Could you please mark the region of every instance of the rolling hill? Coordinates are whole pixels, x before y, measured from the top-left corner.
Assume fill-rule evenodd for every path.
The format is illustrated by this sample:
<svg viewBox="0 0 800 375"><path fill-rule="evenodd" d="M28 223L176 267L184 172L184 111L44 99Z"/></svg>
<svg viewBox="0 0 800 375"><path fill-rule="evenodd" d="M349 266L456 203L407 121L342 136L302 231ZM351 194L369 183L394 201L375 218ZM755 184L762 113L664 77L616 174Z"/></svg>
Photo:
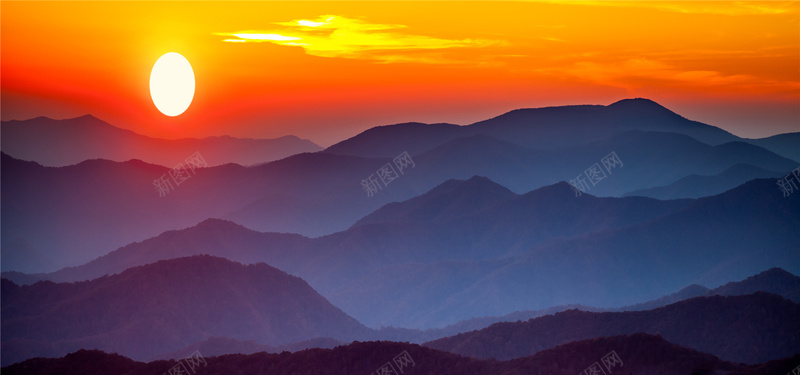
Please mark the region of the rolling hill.
<svg viewBox="0 0 800 375"><path fill-rule="evenodd" d="M625 194L625 196L644 196L664 200L669 199L692 198L699 198L718 194L731 189L753 179L766 178L782 178L787 173L771 171L745 164L737 164L732 166L720 173L712 176L704 176L693 174L665 186L638 190Z"/></svg>
<svg viewBox="0 0 800 375"><path fill-rule="evenodd" d="M652 310L632 312L612 312L600 313L571 310L522 322L497 323L487 328L429 342L423 345L431 348L477 358L506 360L525 357L569 342L599 337L631 334L641 332L660 335L667 341L703 352L713 354L724 360L755 364L799 354L796 344L800 338L800 305L775 295L760 292L751 295L699 297Z"/></svg>
<svg viewBox="0 0 800 375"><path fill-rule="evenodd" d="M2 203L5 219L2 224L3 271L51 272L64 267L80 265L119 247L154 236L165 231L184 228L210 218L229 219L257 231L293 233L316 237L342 231L385 204L411 199L451 179L468 179L476 175L484 176L518 194L574 178L614 151L623 163L586 193L598 196L619 196L632 191L666 185L692 174L715 175L741 162L771 171L789 171L798 163L757 146L741 141L716 128L689 121L647 100L632 100L608 106L566 107L521 111L467 127L413 124L375 128L324 152L300 154L246 168L233 164L197 169L193 175L164 195L156 191L153 181L169 174L169 169L139 161L120 162L89 160L65 167L52 168L2 155ZM372 197L367 195L360 184L402 151L409 151L415 165ZM595 125L586 137L576 136L589 118ZM105 130L109 125L89 117L76 122L87 121ZM544 131L561 120L555 135ZM212 165L212 155L194 148ZM192 154L181 152L179 162ZM714 145L696 140L694 135Z"/></svg>
<svg viewBox="0 0 800 375"><path fill-rule="evenodd" d="M393 326L412 328L434 328L481 316L501 316L517 311L546 309L553 306L574 304L610 308L656 299L695 282L714 287L779 266L797 273L800 262L796 249L800 244L800 234L796 230L800 216L800 195L783 198L771 179L754 181L723 194L693 201L660 201L648 198L598 198L587 194L577 197L567 184L561 183L518 196L483 178L478 177L465 181L450 181L418 198L387 206L346 231L314 239L288 234L258 233L227 221L209 220L188 229L169 232L139 243L133 243L81 266L38 277L61 281L78 281L121 272L126 268L175 257L206 253L246 263L265 262L303 278L333 303L370 327ZM472 206L460 204L467 201L476 203ZM484 201L470 198L479 195Z"/></svg>
<svg viewBox="0 0 800 375"><path fill-rule="evenodd" d="M505 362L467 358L414 345L389 342L357 342L331 349L319 349L277 354L259 353L247 355L205 356L196 371L211 375L233 374L252 375L260 374L285 375L295 374L332 375L364 374L373 373L388 363L393 372L399 371L394 358L404 358L411 361L400 361L402 374L473 375L565 375L581 373L594 364L621 375L655 373L666 375L709 374L751 375L768 373L785 374L795 366L800 356L773 361L760 365L750 366L722 361L716 357L672 344L657 336L642 334L633 334L574 342L538 353L533 356ZM162 374L179 363L174 361L135 362L122 356L95 351L81 350L58 359L38 358L3 368L3 372L12 375L79 375L92 371L125 375L153 375ZM602 358L610 358L607 362L600 363Z"/></svg>
<svg viewBox="0 0 800 375"><path fill-rule="evenodd" d="M318 151L322 148L310 141L291 136L272 139L243 139L226 136L191 139L166 140L144 136L125 129L118 128L91 115L87 115L75 118L59 120L42 117L25 120L3 121L0 126L3 152L18 159L36 162L45 166L57 167L77 164L87 160L100 159L123 162L134 159L171 168L195 152L199 152L210 167L230 163L250 165L282 159L295 154Z"/></svg>
<svg viewBox="0 0 800 375"><path fill-rule="evenodd" d="M225 259L208 256L195 256L163 261L129 269L119 274L78 283L64 283L40 282L30 286L18 286L3 278L2 287L2 360L4 365L39 356L59 356L83 348L93 348L119 353L138 360L145 360L211 337L225 337L275 346L320 337L331 337L346 341L371 335L371 331L328 302L301 279L262 263L245 266Z"/></svg>

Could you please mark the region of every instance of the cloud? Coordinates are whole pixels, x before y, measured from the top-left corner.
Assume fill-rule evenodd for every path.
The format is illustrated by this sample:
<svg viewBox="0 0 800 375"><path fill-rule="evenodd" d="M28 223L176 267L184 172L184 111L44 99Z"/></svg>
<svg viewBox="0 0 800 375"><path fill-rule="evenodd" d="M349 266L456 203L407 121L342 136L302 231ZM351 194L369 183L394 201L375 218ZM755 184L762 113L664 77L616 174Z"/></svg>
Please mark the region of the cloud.
<svg viewBox="0 0 800 375"><path fill-rule="evenodd" d="M453 63L458 59L442 57L440 53L423 54L419 52L440 52L444 50L458 48L478 48L506 44L502 41L479 39L445 39L428 36L411 34L402 32L408 26L392 24L373 24L362 20L332 15L325 15L313 20L298 20L276 23L280 28L270 30L246 31L227 33L216 33L229 38L224 42L247 43L271 43L279 45L301 47L310 55L324 57L334 57L392 62Z"/></svg>
<svg viewBox="0 0 800 375"><path fill-rule="evenodd" d="M568 67L540 71L552 74L567 74L578 79L615 87L620 87L633 92L639 89L654 86L662 87L671 85L685 89L729 91L737 88L741 91L746 91L756 93L782 93L796 97L800 92L800 83L793 81L784 81L769 79L747 74L728 74L713 70L705 70L681 68L664 62L648 58L630 58L622 60L601 62L591 61L579 61Z"/></svg>

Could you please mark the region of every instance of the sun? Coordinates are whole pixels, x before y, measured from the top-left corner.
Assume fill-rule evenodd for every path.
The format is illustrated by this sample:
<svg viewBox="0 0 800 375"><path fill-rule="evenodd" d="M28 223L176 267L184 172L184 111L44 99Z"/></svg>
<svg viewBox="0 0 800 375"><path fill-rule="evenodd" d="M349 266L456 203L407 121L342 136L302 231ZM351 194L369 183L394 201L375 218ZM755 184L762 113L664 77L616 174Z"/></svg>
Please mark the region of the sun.
<svg viewBox="0 0 800 375"><path fill-rule="evenodd" d="M178 116L187 110L193 100L195 89L195 78L193 70L188 60L180 54L175 52L170 52L161 56L155 63L152 69L150 77L150 92L153 102L159 111L168 116Z"/></svg>

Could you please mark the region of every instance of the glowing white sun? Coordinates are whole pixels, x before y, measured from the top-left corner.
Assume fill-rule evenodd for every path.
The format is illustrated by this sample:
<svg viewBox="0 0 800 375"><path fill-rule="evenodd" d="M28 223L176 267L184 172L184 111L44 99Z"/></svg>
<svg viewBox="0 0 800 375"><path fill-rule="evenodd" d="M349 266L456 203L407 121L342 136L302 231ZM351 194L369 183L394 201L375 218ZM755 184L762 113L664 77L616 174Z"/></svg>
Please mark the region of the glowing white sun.
<svg viewBox="0 0 800 375"><path fill-rule="evenodd" d="M169 52L160 57L153 66L150 77L150 92L153 102L160 112L168 116L176 116L182 114L189 106L192 102L195 90L195 79L193 70L188 60L183 56L174 52Z"/></svg>

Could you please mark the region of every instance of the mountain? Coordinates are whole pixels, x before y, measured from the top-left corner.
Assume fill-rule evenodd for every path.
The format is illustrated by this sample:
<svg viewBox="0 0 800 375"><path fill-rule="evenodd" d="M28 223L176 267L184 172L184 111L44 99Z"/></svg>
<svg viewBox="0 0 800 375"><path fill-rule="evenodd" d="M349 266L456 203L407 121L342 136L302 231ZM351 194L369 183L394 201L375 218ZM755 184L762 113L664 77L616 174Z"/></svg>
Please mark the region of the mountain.
<svg viewBox="0 0 800 375"><path fill-rule="evenodd" d="M301 154L262 166L246 168L233 164L197 169L195 174L161 197L152 182L169 172L166 168L135 161L121 163L101 160L86 161L74 166L54 168L19 160L2 153L2 203L3 211L2 232L3 270L31 273L54 271L64 267L82 264L124 245L149 238L167 230L186 228L210 217L223 217L265 196L281 193L313 202L313 209L299 212L302 223L298 220L293 232L332 232L345 229L365 214L393 198L393 192L386 192L376 200L367 199L357 184L363 173L382 161L318 154ZM264 212L262 216L290 219L280 213ZM331 192L329 185L310 184L318 178L335 186ZM397 193L404 192L401 181L396 183Z"/></svg>
<svg viewBox="0 0 800 375"><path fill-rule="evenodd" d="M171 352L154 357L155 360L167 360L172 359L180 361L188 353L193 353L197 351L201 353L205 356L219 356L229 354L250 354L262 352L267 352L272 353L281 352L276 347L260 344L252 340L243 341L224 337L211 337L202 341L185 346Z"/></svg>
<svg viewBox="0 0 800 375"><path fill-rule="evenodd" d="M301 374L333 374L337 375L374 373L388 364L392 369L390 373L412 374L425 373L441 375L525 375L535 374L562 375L582 373L594 364L621 374L639 374L656 373L666 375L705 374L729 374L750 375L770 373L785 374L795 366L800 356L773 361L760 365L750 366L722 361L716 357L672 344L657 336L644 334L635 334L574 342L538 353L533 356L504 362L467 358L414 345L390 342L357 342L331 349L308 350L295 353L235 355L215 357L202 355L205 362L199 362L197 372L210 375L235 374L248 375L265 374L278 375ZM119 355L89 350L81 350L59 358L37 358L3 368L3 372L12 375L74 375L92 373L132 375L158 375L166 372L179 363L174 361L135 362ZM602 357L608 359L600 365ZM398 362L402 367L398 371Z"/></svg>
<svg viewBox="0 0 800 375"><path fill-rule="evenodd" d="M2 159L2 205L5 218L2 225L3 270L30 273L51 272L61 268L82 264L124 245L152 237L167 230L186 228L208 218L229 219L257 231L295 233L315 237L342 231L385 204L408 200L452 179L468 179L476 175L484 176L518 194L576 178L614 151L622 162L586 193L598 196L618 196L635 190L665 185L691 174L714 175L739 162L774 171L792 170L797 163L756 146L738 141L711 146L684 134L636 130L603 133L603 139L555 149L533 149L499 137L499 129L496 137L482 133L457 137L420 154L409 154L415 165L370 197L360 184L385 165L393 166L392 157L371 158L324 152L298 154L279 160L246 168L233 164L194 169L186 180L165 193L157 191L153 182L163 177L168 180L170 169L138 161L119 162L90 160L71 166L52 168L4 155ZM644 111L656 117L659 111ZM397 144L398 149L415 149Z"/></svg>
<svg viewBox="0 0 800 375"><path fill-rule="evenodd" d="M553 238L574 236L611 228L618 228L673 212L685 206L689 201L663 202L645 198L590 198L575 200L571 188L564 183L541 189L519 196L485 178L474 177L466 181L451 180L421 196L405 202L390 204L368 216L348 230L317 239L310 239L294 234L258 233L231 222L222 220L207 220L186 230L169 231L150 239L132 243L80 266L65 268L38 278L61 282L82 281L122 271L126 268L171 258L206 253L245 263L264 261L291 272L319 280L318 271L329 265L308 259L307 253L351 259L357 264L356 259L371 258L376 267L358 268L349 267L335 272L344 275L375 271L380 266L394 265L401 261L486 259L505 255L511 250L522 251L534 244ZM335 249L344 245L368 248L373 240L369 232L376 230L396 240L385 245L386 251L372 254L342 253ZM393 207L417 212L404 219L387 218L388 222L369 224ZM586 219L562 226L568 219L552 220L555 215L585 215ZM444 208L436 213L439 222L430 223L419 215ZM601 222L590 217L596 209L604 210L609 217ZM413 254L398 254L416 247ZM316 269L309 269L310 263L316 264Z"/></svg>
<svg viewBox="0 0 800 375"><path fill-rule="evenodd" d="M208 220L184 230L166 232L147 240L130 244L82 265L35 277L60 282L82 281L121 272L127 268L166 259L201 254L221 256L243 263L265 262L302 277L324 295L371 326L391 325L421 327L443 325L472 317L463 312L438 322L425 322L430 308L440 303L451 293L460 292L495 271L509 264L508 255L524 253L530 246L561 238L585 235L597 231L621 228L669 214L682 208L691 201L662 201L646 198L597 198L586 195L577 200L570 186L562 183L518 196L485 178L475 177L466 181L449 181L418 198L388 206L365 219L375 218L394 207L412 212L412 216L383 223L365 224L329 236L313 239L291 234L258 233L228 221ZM389 298L407 300L399 310L384 302ZM597 220L594 214L598 209L606 213L604 220ZM396 267L391 278L386 278L387 267ZM389 289L396 290L394 295L386 293Z"/></svg>
<svg viewBox="0 0 800 375"><path fill-rule="evenodd" d="M593 370L599 373L644 374L722 374L732 370L747 371L746 367L721 360L714 356L671 343L660 336L641 333L636 334L596 338L569 343L541 351L531 356L508 361L509 366L520 369L520 374L591 374Z"/></svg>
<svg viewBox="0 0 800 375"><path fill-rule="evenodd" d="M530 205L509 203L503 211L511 217L515 206L521 212L537 212L525 218L513 220L528 228L526 232L513 231L513 224L500 223L485 209L479 216L486 219L467 226L467 221L455 221L452 227L463 229L459 234L471 244L459 247L462 253L482 243L479 235L489 230L495 231L498 242L486 241L486 247L512 248L507 240L550 235L549 239L517 253L496 254L494 259L479 260L480 263L436 262L414 267L398 265L369 273L336 294L326 294L332 302L369 326L379 324L412 327L439 327L476 316L496 316L522 310L538 310L560 305L578 304L608 308L627 305L659 297L692 283L716 286L778 266L787 267L796 273L800 268L800 256L795 250L800 247L800 196L782 197L772 180L757 180L721 195L696 200L676 211L659 216L653 210L651 219L642 218L612 225L614 220L648 212L643 206L649 202L617 201L612 198L596 198L586 194L576 198L565 186L560 195L543 194L549 190L555 192L554 187L536 190L543 197ZM387 292L394 303L389 305L378 303ZM440 285L448 292L444 298L433 285ZM437 228L437 222L420 224L426 228ZM421 246L409 246L407 251L417 251ZM373 243L368 248L375 249L384 247ZM383 315L392 319L378 321Z"/></svg>
<svg viewBox="0 0 800 375"><path fill-rule="evenodd" d="M103 277L86 282L57 284L50 282L40 282L30 286L18 286L3 278L2 287L2 360L4 365L39 356L59 356L81 348L95 348L122 354L137 360L144 360L211 337L225 337L274 346L319 337L330 337L346 341L370 335L371 331L332 305L301 279L262 263L245 266L225 259L208 256L195 256L164 261L129 269L117 275Z"/></svg>
<svg viewBox="0 0 800 375"><path fill-rule="evenodd" d="M697 198L719 194L754 179L763 178L782 178L786 173L772 171L745 164L737 164L730 167L718 174L711 176L704 176L692 174L666 186L650 188L638 190L625 194L625 196L644 196L659 199Z"/></svg>
<svg viewBox="0 0 800 375"><path fill-rule="evenodd" d="M746 295L761 291L779 295L796 303L800 303L798 296L800 289L800 278L780 268L773 268L741 281L732 282L712 290L702 286L694 284L682 289L675 293L650 301L638 304L616 308L601 308L579 305L568 305L554 306L547 309L518 311L501 316L489 316L469 319L441 328L434 328L423 330L419 330L389 327L381 328L378 332L378 337L394 341L424 342L455 335L460 333L483 329L495 323L506 322L523 321L572 309L591 312L615 312L651 310L696 297L718 295Z"/></svg>
<svg viewBox="0 0 800 375"><path fill-rule="evenodd" d="M607 309L597 308L579 305L568 305L566 306L555 306L547 309L539 310L518 311L502 316L490 316L473 318L461 321L441 328L415 329L392 327L382 327L377 330L376 336L382 340L418 343L422 343L456 335L461 333L483 329L493 324L501 322L522 321L546 315L550 315L560 312L572 309L578 309L584 311L592 311L596 312L615 311L614 309Z"/></svg>
<svg viewBox="0 0 800 375"><path fill-rule="evenodd" d="M618 311L642 311L649 310L665 306L685 300L697 297L713 296L710 289L696 284L692 284L682 289L675 293L664 296L654 300L619 308ZM762 290L760 291L770 292L766 290Z"/></svg>
<svg viewBox="0 0 800 375"><path fill-rule="evenodd" d="M450 296L437 307L439 311L427 317L429 322L450 322L453 312L468 311L473 317L501 315L518 310L536 310L559 305L578 304L601 307L625 306L665 295L693 283L715 287L730 281L744 278L773 267L782 267L794 273L800 273L800 231L800 194L784 197L775 185L775 180L755 180L720 195L699 199L678 211L653 220L620 229L604 231L535 246L509 264L487 275L472 285Z"/></svg>
<svg viewBox="0 0 800 375"><path fill-rule="evenodd" d="M798 166L796 162L779 156L763 148L742 142L731 142L713 146L708 145L682 134L635 130L609 136L600 140L568 147L547 150L527 148L489 135L479 135L457 138L420 155L413 157L419 167L409 174L410 183L427 186L426 181L445 180L441 177L467 179L475 175L484 176L514 192L521 193L562 181L569 181L584 173L596 163L606 176L594 184L586 182L589 193L600 196L620 196L634 190L667 185L691 174L708 175L718 174L736 164L746 163L759 168L775 171L788 171ZM602 159L613 153L622 161L615 168L608 170L602 167Z"/></svg>
<svg viewBox="0 0 800 375"><path fill-rule="evenodd" d="M450 124L425 124L417 122L373 127L355 136L335 144L325 149L324 153L358 156L373 158L392 158L404 152L415 155L425 152L465 134L461 126Z"/></svg>
<svg viewBox="0 0 800 375"><path fill-rule="evenodd" d="M466 126L446 124L427 125L416 123L408 123L373 128L354 137L331 146L325 152L347 155L369 157L392 157L406 149L413 154L423 153L456 138L482 134L522 146L538 149L552 149L570 147L603 139L633 130L677 133L689 136L709 145L716 145L741 139L719 128L689 120L648 99L625 99L607 106L591 105L565 106L515 110L493 118Z"/></svg>
<svg viewBox="0 0 800 375"><path fill-rule="evenodd" d="M795 132L793 133L780 134L769 137L757 139L743 139L743 141L756 145L769 150L777 154L800 163L800 132Z"/></svg>
<svg viewBox="0 0 800 375"><path fill-rule="evenodd" d="M292 263L287 261L286 254L290 252L302 257L301 250L309 245L310 239L294 234L266 233L256 232L229 221L217 219L208 219L194 226L181 230L168 231L149 239L127 245L80 266L64 268L55 272L35 274L3 273L3 277L20 284L31 284L36 281L47 280L60 283L92 280L107 275L119 274L129 268L166 260L204 254L225 258L244 264L266 262L281 268Z"/></svg>
<svg viewBox="0 0 800 375"><path fill-rule="evenodd" d="M165 197L160 198L152 184L152 180L168 173L166 168L135 161L121 163L99 160L86 161L74 166L55 168L19 160L2 153L2 200L3 214L6 219L2 221L2 242L3 270L15 270L25 272L41 272L84 263L123 245L154 236L166 230L182 228L196 222L196 216L221 215L229 205L246 204L249 195L240 188L238 194L229 195L211 188L220 185L219 181L235 183L247 178L247 169L233 165L202 169ZM47 257L48 263L39 262L40 256Z"/></svg>
<svg viewBox="0 0 800 375"><path fill-rule="evenodd" d="M728 283L712 290L711 294L716 295L729 296L750 294L760 291L764 291L779 295L796 303L800 303L800 277L794 275L780 268L773 268L741 281Z"/></svg>
<svg viewBox="0 0 800 375"><path fill-rule="evenodd" d="M122 162L134 159L171 168L198 151L210 167L231 163L243 165L250 165L277 160L299 153L320 151L321 147L310 141L291 136L272 139L243 139L226 136L197 139L188 138L175 140L169 140L147 137L125 129L118 128L90 115L75 118L58 120L42 117L19 121L2 121L2 151L18 159L33 161L46 166L57 167L77 164L86 160L101 159Z"/></svg>
<svg viewBox="0 0 800 375"><path fill-rule="evenodd" d="M661 335L664 339L672 343L715 355L724 360L754 364L799 354L796 344L800 338L800 305L775 295L760 292L753 295L698 297L649 311L599 313L571 310L529 320L525 322L499 323L484 329L430 342L423 345L431 348L477 358L495 358L501 360L525 357L565 343L597 337L622 335L642 332Z"/></svg>
<svg viewBox="0 0 800 375"><path fill-rule="evenodd" d="M798 273L800 261L795 250L800 244L800 234L796 230L800 216L800 194L783 198L772 180L756 180L720 195L696 200L666 201L638 197L600 198L585 194L577 197L569 185L561 183L516 196L485 179L478 177L465 181L450 181L418 198L387 206L364 219L374 221L332 235L311 239L296 235L259 233L227 221L209 220L189 229L168 232L145 242L133 243L85 265L41 277L58 281L78 281L115 273L130 267L168 258L204 253L227 257L240 262L265 262L305 279L334 304L369 327L394 326L413 328L441 327L478 316L502 316L515 311L542 310L553 306L577 304L607 308L629 305L657 298L696 282L715 287L780 265ZM471 214L460 210L459 202L482 202L474 196L495 204L476 203ZM486 192L498 190L496 197Z"/></svg>
<svg viewBox="0 0 800 375"><path fill-rule="evenodd" d="M482 210L513 199L517 194L483 176L475 176L466 181L453 179L446 181L423 195L401 202L394 202L386 205L356 222L353 226L383 223L403 223L426 222L450 220L464 215L473 214Z"/></svg>
<svg viewBox="0 0 800 375"><path fill-rule="evenodd" d="M449 234L452 238L441 242L460 246L463 252L480 255L466 259L482 259L502 257L523 252L532 246L556 239L575 237L594 232L625 227L654 219L677 211L689 204L690 200L662 201L645 198L603 198L585 195L576 200L575 190L565 182L539 188L522 195L517 195L486 178L476 176L464 181L450 180L420 196L406 201L389 204L358 221L353 228L364 226L376 227L399 226L406 228L412 225L425 224L426 228L436 228L438 233ZM604 220L596 220L594 213L603 212Z"/></svg>
<svg viewBox="0 0 800 375"><path fill-rule="evenodd" d="M442 326L480 315L504 315L519 308L508 309L505 301L489 314L482 314L484 310L450 308L448 304L471 297L465 291L482 286L485 279L513 265L516 257L523 256L531 246L543 245L566 238L579 237L592 233L622 228L655 219L682 209L689 201L660 201L651 199L599 198L587 195L577 198L569 185L562 183L542 188L466 214L445 217L437 208L450 205L450 196L456 201L469 201L474 180L462 182L464 189L435 189L421 197L383 208L410 213L410 217L403 215L398 219L400 224L389 223L358 226L341 234L349 237L361 232L378 233L393 240L380 246L381 252L391 254L388 250L411 255L406 261L413 264L387 264L368 273L356 272L358 279L328 296L330 300L370 327L388 325L429 328ZM508 284L496 287L500 289L519 289L515 281L507 280ZM388 215L382 209L363 220L377 220L377 216ZM526 304L531 298L520 296L517 301ZM378 247L363 241L366 249ZM604 212L603 219L598 219L596 212ZM396 303L380 303L387 298ZM346 240L353 247L354 240Z"/></svg>
<svg viewBox="0 0 800 375"><path fill-rule="evenodd" d="M741 281L730 282L712 290L702 286L694 284L682 289L675 293L647 302L617 309L619 311L635 311L648 310L668 305L680 301L696 297L718 295L728 296L737 295L745 295L760 292L766 292L778 295L800 304L800 278L780 268L775 267Z"/></svg>
<svg viewBox="0 0 800 375"><path fill-rule="evenodd" d="M346 344L340 341L328 338L316 338L278 346L263 345L251 340L243 341L221 337L212 337L202 341L186 346L166 354L157 356L155 359L159 360L170 359L179 360L184 357L188 353L192 353L198 351L202 353L206 356L217 356L229 354L250 354L262 352L274 353L293 352L316 348L329 349Z"/></svg>
<svg viewBox="0 0 800 375"><path fill-rule="evenodd" d="M735 136L721 129L698 122L689 120L648 99L638 98L634 99L624 99L607 106L584 105L515 110L492 119L479 122L471 125L480 131L493 136L501 134L504 139L537 148L553 148L580 144L600 140L612 134L635 130L677 133L687 135L704 143L716 145L737 140Z"/></svg>

